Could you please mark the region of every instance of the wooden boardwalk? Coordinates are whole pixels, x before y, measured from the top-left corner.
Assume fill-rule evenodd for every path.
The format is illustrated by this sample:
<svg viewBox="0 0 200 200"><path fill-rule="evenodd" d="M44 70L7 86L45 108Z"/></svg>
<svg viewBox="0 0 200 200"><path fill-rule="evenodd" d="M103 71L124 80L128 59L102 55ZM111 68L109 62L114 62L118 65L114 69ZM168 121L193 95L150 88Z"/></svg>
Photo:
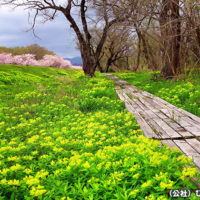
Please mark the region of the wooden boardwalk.
<svg viewBox="0 0 200 200"><path fill-rule="evenodd" d="M113 75L109 74L110 79L115 80L115 88L120 99L125 102L125 106L129 112L133 113L136 117L136 119L144 133L146 137L154 139L161 140L163 144L165 144L171 147L176 147L186 155L194 159L194 162L200 170L200 118L182 109L176 107L160 98L153 95L149 93L138 89L137 87L133 86Z"/></svg>

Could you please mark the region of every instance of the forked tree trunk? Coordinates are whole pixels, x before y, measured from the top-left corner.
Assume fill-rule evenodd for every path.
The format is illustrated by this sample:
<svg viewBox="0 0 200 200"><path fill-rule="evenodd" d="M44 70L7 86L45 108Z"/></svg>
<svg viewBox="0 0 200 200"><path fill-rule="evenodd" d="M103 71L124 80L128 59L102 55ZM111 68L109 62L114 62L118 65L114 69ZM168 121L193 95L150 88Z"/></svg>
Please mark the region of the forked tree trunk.
<svg viewBox="0 0 200 200"><path fill-rule="evenodd" d="M152 54L152 50L150 46L146 37L145 36L145 32L144 34L141 30L140 31L137 27L136 30L138 37L139 42L138 43L139 48L138 53L137 65L136 66L134 70L136 71L138 69L140 60L141 47L141 43L142 43L143 51L146 61L148 65L148 68L152 70L156 70L157 69L155 60L154 59L154 55Z"/></svg>

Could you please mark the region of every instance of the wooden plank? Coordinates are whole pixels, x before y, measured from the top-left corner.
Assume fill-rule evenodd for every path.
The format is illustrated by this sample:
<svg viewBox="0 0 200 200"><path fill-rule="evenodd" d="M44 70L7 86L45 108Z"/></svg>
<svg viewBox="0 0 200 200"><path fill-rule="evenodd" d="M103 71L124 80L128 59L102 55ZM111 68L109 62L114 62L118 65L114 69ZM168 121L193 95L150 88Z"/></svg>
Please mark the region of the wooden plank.
<svg viewBox="0 0 200 200"><path fill-rule="evenodd" d="M126 104L127 104L128 111L131 112L136 116L136 120L138 124L140 124L141 129L143 130L144 134L147 138L151 138L156 136L154 132L151 128L146 122L140 115L140 114L135 111L136 110L131 109L130 103L129 106L127 102Z"/></svg>
<svg viewBox="0 0 200 200"><path fill-rule="evenodd" d="M183 137L194 136L194 135L187 131L185 128L174 122L172 122L174 121L168 118L167 119L163 119L163 121L164 121L177 132Z"/></svg>
<svg viewBox="0 0 200 200"><path fill-rule="evenodd" d="M116 90L117 93L120 99L120 100L124 101L125 99L125 98L120 91L121 90Z"/></svg>
<svg viewBox="0 0 200 200"><path fill-rule="evenodd" d="M183 129L183 127L179 124L175 122L175 121L170 118L164 118L164 121L169 125L172 127L174 127L172 128L176 130L178 129L181 130L179 129ZM184 129L184 130L185 130L186 129Z"/></svg>
<svg viewBox="0 0 200 200"><path fill-rule="evenodd" d="M131 104L127 101L125 101L125 105L126 105L128 111L133 113L136 117L137 124L138 123L139 123L142 130L143 130L146 137L151 138L156 136L154 131L151 128L142 117L136 110L132 108Z"/></svg>
<svg viewBox="0 0 200 200"><path fill-rule="evenodd" d="M200 123L198 123L187 116L186 117L182 117L181 119L188 122L189 123L193 126L198 127L196 128L200 129Z"/></svg>
<svg viewBox="0 0 200 200"><path fill-rule="evenodd" d="M157 112L155 112L158 117L164 120L164 119L168 119L168 117L164 114L162 112L161 113L159 109Z"/></svg>
<svg viewBox="0 0 200 200"><path fill-rule="evenodd" d="M182 112L195 121L199 124L200 124L200 117L197 116L187 111L180 108L177 109L181 112Z"/></svg>
<svg viewBox="0 0 200 200"><path fill-rule="evenodd" d="M189 143L187 144L191 144L189 145L192 146L199 154L200 152L200 141L196 140L198 139L192 138L194 139L187 139L185 140Z"/></svg>
<svg viewBox="0 0 200 200"><path fill-rule="evenodd" d="M155 133L151 128L142 117L138 114L136 114L136 120L140 125L141 129L143 130L144 134L147 138L156 138L157 137Z"/></svg>
<svg viewBox="0 0 200 200"><path fill-rule="evenodd" d="M135 98L137 99L133 98L132 99L127 95L127 91L125 90L123 90L123 93L127 100L128 98L129 100L129 102L133 102L137 101L137 105L140 105L143 109L148 110L149 108L145 105L140 102L139 99Z"/></svg>
<svg viewBox="0 0 200 200"><path fill-rule="evenodd" d="M145 114L143 111L143 116L140 112L141 115L152 129L154 131L156 135L157 136L153 138L161 138L163 139L170 138L170 136L156 123L156 119L154 117L154 120L150 117L148 115L145 111ZM148 116L148 118L146 117Z"/></svg>
<svg viewBox="0 0 200 200"><path fill-rule="evenodd" d="M200 136L200 129L197 128L193 126L184 126L185 129L190 132L194 135L196 136Z"/></svg>
<svg viewBox="0 0 200 200"><path fill-rule="evenodd" d="M137 98L139 100L139 104L142 105L142 104L146 107L145 110L152 110L154 112L158 112L157 106L159 106L154 104L153 106L150 102L150 100L149 102L146 98L142 98L145 97L140 94L142 93L140 93L135 94L134 92L134 94ZM128 90L131 92L132 92L132 90Z"/></svg>
<svg viewBox="0 0 200 200"><path fill-rule="evenodd" d="M178 146L171 140L162 140L162 143L167 145L171 148L175 147L181 151L182 150L178 147L180 146Z"/></svg>
<svg viewBox="0 0 200 200"><path fill-rule="evenodd" d="M176 137L180 137L182 136L173 129L164 121L161 119L157 117L156 119L156 123L168 134L171 138ZM151 114L152 116L155 115L153 112Z"/></svg>
<svg viewBox="0 0 200 200"><path fill-rule="evenodd" d="M146 91L141 90L143 95L146 96L148 96L153 99L156 97L154 95Z"/></svg>
<svg viewBox="0 0 200 200"><path fill-rule="evenodd" d="M156 102L152 100L154 99L146 98L146 99L146 100L150 105L158 110L162 109L162 107Z"/></svg>
<svg viewBox="0 0 200 200"><path fill-rule="evenodd" d="M156 100L154 101L158 101L165 105L166 105L171 108L174 109L175 109L184 115L188 116L189 117L195 121L199 124L200 124L200 118L197 116L187 111L180 108L177 108L177 107L173 105L158 97L153 98Z"/></svg>
<svg viewBox="0 0 200 200"><path fill-rule="evenodd" d="M164 138L168 138L181 137L182 135L177 133L172 129L169 128L171 127L167 127L167 131L161 127L160 128L160 123L163 122L159 117L150 110L143 110L143 107L140 105L139 104L140 108L140 112L143 112L139 114L147 121L147 122L150 126L151 127L155 128L154 132L156 133L158 139L158 137ZM172 134L168 134L168 131L173 132L173 136ZM139 102L135 102L136 104ZM155 130L157 130L157 134L156 132ZM144 113L143 115L141 114ZM165 126L166 127L167 123Z"/></svg>
<svg viewBox="0 0 200 200"><path fill-rule="evenodd" d="M188 156L199 156L199 153L186 142L186 140L172 140L176 143L177 147L178 145L179 147L182 151L182 152Z"/></svg>
<svg viewBox="0 0 200 200"><path fill-rule="evenodd" d="M193 148L184 140L174 140L174 142L178 145L181 150L186 156L190 157L194 160L194 164L196 164L199 169L200 167L200 154Z"/></svg>
<svg viewBox="0 0 200 200"><path fill-rule="evenodd" d="M158 128L158 134L160 131L160 135L159 136L163 138L173 138L182 137L182 135L177 132L169 126L168 126L166 122L165 122L161 119L155 114L150 110L146 109L144 109L144 106L139 102L135 99L129 101L134 101L136 105L137 104L140 108L140 111L146 114L144 115L141 117L145 118L146 119L144 120L148 120L148 121L148 124L154 126L155 128L155 125L157 130ZM145 116L149 116L150 119L152 119L153 120L149 120L144 116L147 115ZM159 126L162 124L162 127ZM155 121L153 122L150 121Z"/></svg>
<svg viewBox="0 0 200 200"><path fill-rule="evenodd" d="M178 108L171 104L158 97L156 98L152 98L152 102L153 101L154 101L159 105L163 107L163 102L166 109L168 107L167 111L168 110L170 112L171 110L171 113L169 113L168 114L169 117L173 117L176 119L181 126L191 126L191 125L195 126L199 128L200 126L200 118L182 109ZM145 92L145 94L150 96L152 97L152 95L149 95L151 93ZM161 104L158 103L158 100L160 100ZM196 131L192 134L196 135ZM157 101L153 100L156 99L157 99ZM167 110L163 110L164 112ZM173 116L173 112L174 112L174 116ZM150 101L151 99L147 100ZM162 117L164 117L163 115ZM197 122L198 120L198 124ZM154 111L155 113L155 110ZM190 117L187 117L188 116Z"/></svg>
<svg viewBox="0 0 200 200"><path fill-rule="evenodd" d="M190 126L193 124L186 122L188 121L182 120L182 116L178 115L177 115L176 111L169 109L161 109L162 114L163 113L171 119L174 120L174 121L182 126Z"/></svg>

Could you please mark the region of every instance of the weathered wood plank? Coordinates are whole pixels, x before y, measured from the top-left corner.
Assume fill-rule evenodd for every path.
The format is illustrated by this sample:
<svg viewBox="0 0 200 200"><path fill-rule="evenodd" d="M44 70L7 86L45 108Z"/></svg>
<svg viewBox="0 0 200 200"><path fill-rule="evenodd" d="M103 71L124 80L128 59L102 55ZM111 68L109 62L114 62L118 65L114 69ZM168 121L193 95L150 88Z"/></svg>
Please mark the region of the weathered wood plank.
<svg viewBox="0 0 200 200"><path fill-rule="evenodd" d="M145 108L144 110L144 105L136 99L131 99L127 96L125 97L128 99L130 100L128 101L134 101L136 105L138 105L140 108L140 112L142 112L146 114L142 117L146 119L145 120L148 120L148 123L150 126L151 127L155 127L156 125L157 133L157 139L158 137L165 138L175 138L183 136L174 130L169 126L161 119L149 109ZM149 120L147 118L148 117L153 120ZM160 127L160 124L162 124L162 127ZM155 130L154 132L156 133ZM146 118L144 117L146 116ZM141 116L141 113L140 114Z"/></svg>
<svg viewBox="0 0 200 200"><path fill-rule="evenodd" d="M182 112L195 121L199 124L200 124L200 118L195 115L194 116L191 112L190 114L189 112L184 110L180 108L177 109Z"/></svg>
<svg viewBox="0 0 200 200"><path fill-rule="evenodd" d="M157 136L153 138L161 138L163 139L170 138L170 137L156 122L156 120L151 120L153 119L149 117L146 112L144 113L143 111L143 116L142 113L140 113L148 124L155 133L156 135Z"/></svg>
<svg viewBox="0 0 200 200"><path fill-rule="evenodd" d="M200 129L198 124L193 123L186 121L188 119L185 117L177 116L175 111L173 112L172 110L168 109L161 109L161 113L162 112L171 119L175 121L175 122L179 124L183 127L188 131L194 135L195 136L200 136Z"/></svg>
<svg viewBox="0 0 200 200"><path fill-rule="evenodd" d="M156 123L168 134L171 138L176 137L181 137L181 135L173 129L164 121L158 117L156 119ZM151 114L152 116L156 116L155 115L152 111Z"/></svg>
<svg viewBox="0 0 200 200"><path fill-rule="evenodd" d="M199 125L200 123L200 118L195 115L194 115L191 113L190 113L187 111L180 108L177 108L177 107L173 105L158 97L156 97L153 99L157 102L163 103L162 104L167 106L172 109L175 109L184 115L188 116L189 117L193 120L197 122Z"/></svg>
<svg viewBox="0 0 200 200"><path fill-rule="evenodd" d="M186 156L191 157L194 161L194 163L198 166L196 167L200 168L200 154L193 148L184 140L174 140L174 141L181 150Z"/></svg>
<svg viewBox="0 0 200 200"><path fill-rule="evenodd" d="M200 156L198 152L185 141L187 140L173 140L176 145L179 146L179 147L184 153L185 154L189 156Z"/></svg>
<svg viewBox="0 0 200 200"><path fill-rule="evenodd" d="M191 144L189 145L192 146L199 154L200 152L200 141L196 140L198 139L192 138L194 139L187 139L185 140L189 143L187 144Z"/></svg>
<svg viewBox="0 0 200 200"><path fill-rule="evenodd" d="M134 98L135 97L130 95L132 94L129 95L133 98L130 98L127 94L127 91L125 90L123 90L123 93L127 100L128 98L129 100L129 102L135 103L137 100L137 105L139 105L143 108L142 109L148 110L149 108L145 105L139 101L139 98Z"/></svg>
<svg viewBox="0 0 200 200"><path fill-rule="evenodd" d="M175 147L176 148L180 150L181 152L182 150L178 147L180 146L178 146L171 140L162 140L162 143L167 145L171 148Z"/></svg>
<svg viewBox="0 0 200 200"><path fill-rule="evenodd" d="M149 138L155 137L156 136L154 132L151 128L141 116L136 110L132 109L130 104L126 101L125 104L128 111L132 113L136 116L136 120L139 125L140 123L140 126L143 131L145 136Z"/></svg>
<svg viewBox="0 0 200 200"><path fill-rule="evenodd" d="M155 112L158 117L162 119L168 119L168 117L164 114L161 112L159 111L161 110L159 110Z"/></svg>
<svg viewBox="0 0 200 200"><path fill-rule="evenodd" d="M194 135L196 136L200 136L200 129L196 128L198 127L190 126L184 126L185 129L190 132Z"/></svg>
<svg viewBox="0 0 200 200"><path fill-rule="evenodd" d="M120 91L121 90L116 90L117 93L120 99L120 100L124 101L125 99L125 98Z"/></svg>

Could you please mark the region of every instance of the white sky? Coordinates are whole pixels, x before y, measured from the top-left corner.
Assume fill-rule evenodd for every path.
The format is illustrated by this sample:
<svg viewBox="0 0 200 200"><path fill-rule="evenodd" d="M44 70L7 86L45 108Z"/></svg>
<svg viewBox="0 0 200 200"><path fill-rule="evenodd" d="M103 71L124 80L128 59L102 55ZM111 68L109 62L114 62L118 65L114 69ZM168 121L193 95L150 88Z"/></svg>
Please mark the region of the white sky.
<svg viewBox="0 0 200 200"><path fill-rule="evenodd" d="M13 11L11 8L1 6L0 9L0 46L12 47L19 46L25 46L30 45L36 43L48 49L53 51L62 57L67 57L72 58L70 57L80 56L79 52L75 47L75 40L74 42L75 35L73 31L70 27L64 16L58 16L54 21L36 25L36 34L41 38L39 39L34 37L32 31L26 32L32 26L28 22L28 16L27 11L23 10L24 9L19 8Z"/></svg>

